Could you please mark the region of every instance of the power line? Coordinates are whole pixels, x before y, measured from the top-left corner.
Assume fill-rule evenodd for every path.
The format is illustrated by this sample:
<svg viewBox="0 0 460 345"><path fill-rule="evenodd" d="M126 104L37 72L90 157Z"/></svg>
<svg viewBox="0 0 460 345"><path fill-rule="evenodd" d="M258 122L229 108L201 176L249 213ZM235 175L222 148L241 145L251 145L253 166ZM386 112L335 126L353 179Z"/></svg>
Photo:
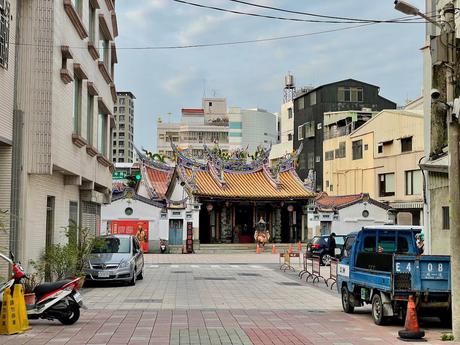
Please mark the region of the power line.
<svg viewBox="0 0 460 345"><path fill-rule="evenodd" d="M252 3L246 1L238 0L227 0L235 3L240 3L246 5L260 8L273 10L282 12L287 13L302 15L323 18L342 20L356 21L361 22L377 22L381 23L386 22L386 23L398 21L403 20L414 20L419 18L415 16L407 16L394 19L390 20L384 20L368 19L347 17L335 16L323 15L314 13L299 11L291 10L264 5Z"/></svg>
<svg viewBox="0 0 460 345"><path fill-rule="evenodd" d="M205 5L187 1L183 0L172 0L179 3L180 3L202 8L210 9L218 11L236 14L263 18L270 19L299 22L320 23L327 23L331 24L348 23L399 23L409 24L416 23L425 23L425 21L409 21L387 20L389 21L381 20L366 21L360 20L351 20L347 21L343 20L321 20L307 19L293 18L274 16L245 12L227 9L222 8L218 7Z"/></svg>
<svg viewBox="0 0 460 345"><path fill-rule="evenodd" d="M171 50L180 49L199 48L219 46L228 46L255 43L259 43L305 37L311 36L354 29L371 25L375 25L377 23L366 23L362 24L326 30L307 33L283 36L272 37L259 39L223 42L208 43L198 44L182 45L162 46L153 46L131 47L117 47L116 50ZM27 43L20 43L10 42L11 45L27 46L32 47L43 47L47 48L50 46ZM71 49L87 49L87 46L70 46Z"/></svg>

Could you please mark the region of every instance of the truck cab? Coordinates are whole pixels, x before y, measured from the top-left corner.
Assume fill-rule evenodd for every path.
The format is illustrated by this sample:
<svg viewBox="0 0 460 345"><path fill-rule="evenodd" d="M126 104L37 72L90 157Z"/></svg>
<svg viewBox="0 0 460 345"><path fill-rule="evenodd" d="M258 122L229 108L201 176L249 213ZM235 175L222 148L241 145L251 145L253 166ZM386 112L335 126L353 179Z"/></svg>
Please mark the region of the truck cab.
<svg viewBox="0 0 460 345"><path fill-rule="evenodd" d="M439 315L447 324L450 314L450 257L443 256L422 255L416 243L416 235L423 231L420 226L381 226L363 227L361 231L349 234L343 248L338 266L338 273L337 286L341 295L343 310L348 313L352 313L355 307L360 307L366 304L372 304L372 316L376 324L382 324L391 317L404 317L408 296L411 295L415 297L417 309L422 313L429 310L431 315Z"/></svg>

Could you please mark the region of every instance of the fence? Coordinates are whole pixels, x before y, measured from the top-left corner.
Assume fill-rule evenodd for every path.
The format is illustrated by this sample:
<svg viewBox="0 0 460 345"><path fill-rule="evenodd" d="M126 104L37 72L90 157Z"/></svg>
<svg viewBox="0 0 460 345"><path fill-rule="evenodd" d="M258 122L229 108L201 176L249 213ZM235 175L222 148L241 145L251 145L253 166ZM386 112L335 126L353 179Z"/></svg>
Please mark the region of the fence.
<svg viewBox="0 0 460 345"><path fill-rule="evenodd" d="M308 253L306 250L303 256L303 268L299 273L298 275L301 280L305 274L307 274L307 278L305 279L308 279L312 274L311 270L309 270L309 265L310 267L312 263L312 259L308 257Z"/></svg>
<svg viewBox="0 0 460 345"><path fill-rule="evenodd" d="M330 277L325 281L326 285L332 289L335 284L336 284L337 278L337 272L338 260L334 258L331 258L330 263ZM329 286L329 282L332 282L330 286Z"/></svg>
<svg viewBox="0 0 460 345"><path fill-rule="evenodd" d="M295 269L291 264L291 258L298 258L299 260L299 267L301 264L301 259L300 253L295 253L283 252L285 253L280 253L279 258L279 263L281 263L281 262L282 257L284 259L284 263L281 264L280 269L281 271L283 268L285 272L288 269L294 271L295 271Z"/></svg>
<svg viewBox="0 0 460 345"><path fill-rule="evenodd" d="M318 282L321 278L325 283L326 281L326 280L321 274L321 266L320 257L316 256L314 256L311 258L312 264L312 270L311 275L308 276L306 280L308 283L308 279L311 277L313 278L312 281L312 283Z"/></svg>

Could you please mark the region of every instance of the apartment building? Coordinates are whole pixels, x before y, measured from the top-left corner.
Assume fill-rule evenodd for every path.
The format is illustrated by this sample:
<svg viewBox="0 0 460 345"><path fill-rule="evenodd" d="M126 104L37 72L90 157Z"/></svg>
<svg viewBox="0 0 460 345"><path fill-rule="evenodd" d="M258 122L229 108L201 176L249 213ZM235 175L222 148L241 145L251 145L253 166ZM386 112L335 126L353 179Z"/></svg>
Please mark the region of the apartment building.
<svg viewBox="0 0 460 345"><path fill-rule="evenodd" d="M229 145L231 150L239 148L248 149L249 153L254 153L259 145L268 146L271 144L276 144L278 141L278 135L277 124L278 120L277 115L260 108L250 109L244 109L237 107L230 107L228 115L229 119L228 135L229 139Z"/></svg>
<svg viewBox="0 0 460 345"><path fill-rule="evenodd" d="M134 147L133 143L134 131L134 102L135 96L130 92L117 92L117 100L114 107L115 125L112 138L112 157L114 163L133 163L134 155Z"/></svg>
<svg viewBox="0 0 460 345"><path fill-rule="evenodd" d="M325 131L324 150L322 158L324 162L323 190L330 195L346 195L364 193L368 193L370 197L390 206L394 211L396 223L400 224L419 225L423 224L423 176L418 164L423 155L423 112L421 108L415 109L393 110L384 110L368 119L356 129L348 133L347 126L331 135L330 131ZM361 118L357 117L355 123Z"/></svg>
<svg viewBox="0 0 460 345"><path fill-rule="evenodd" d="M11 175L13 132L13 114L14 92L14 71L15 51L14 46L9 44L9 42L15 42L15 37L14 22L10 18L16 18L16 0L7 0L0 3L0 247L6 250L9 248L9 228L11 185ZM5 275L7 268L6 266L1 266L0 275Z"/></svg>
<svg viewBox="0 0 460 345"><path fill-rule="evenodd" d="M28 263L29 259L36 259L47 245L65 240L62 228L72 220L99 233L101 204L110 202L113 166L111 156L111 136L115 123L112 112L117 97L113 80L117 55L114 41L118 33L117 22L113 0L58 0L54 1L33 0L18 3L17 27L20 34L17 40L17 69L16 82L17 92L14 113L14 152L12 210L12 228L14 248L22 262ZM30 42L41 42L37 46Z"/></svg>
<svg viewBox="0 0 460 345"><path fill-rule="evenodd" d="M294 122L293 102L292 100L288 100L281 105L281 110L278 117L278 129L279 139L278 143L274 144L270 153L270 161L272 165L279 161L283 157L293 151Z"/></svg>
<svg viewBox="0 0 460 345"><path fill-rule="evenodd" d="M202 108L185 108L181 109L181 121L178 123L171 123L157 122L157 150L159 154L165 155L170 158L174 157L170 142L171 141L183 148L189 148L192 155L195 157L204 158L203 144L213 145L214 143L218 143L222 150L229 150L228 125L228 117L226 112L227 106L225 98L206 98L202 100Z"/></svg>
<svg viewBox="0 0 460 345"><path fill-rule="evenodd" d="M324 113L329 112L361 109L368 108L373 111L379 111L383 109L393 109L397 107L395 103L379 95L380 87L352 79L346 79L296 93L294 100L294 150L303 145L303 150L299 157L297 171L301 179L307 179L312 180L314 185L318 191L322 189L323 185L323 132Z"/></svg>

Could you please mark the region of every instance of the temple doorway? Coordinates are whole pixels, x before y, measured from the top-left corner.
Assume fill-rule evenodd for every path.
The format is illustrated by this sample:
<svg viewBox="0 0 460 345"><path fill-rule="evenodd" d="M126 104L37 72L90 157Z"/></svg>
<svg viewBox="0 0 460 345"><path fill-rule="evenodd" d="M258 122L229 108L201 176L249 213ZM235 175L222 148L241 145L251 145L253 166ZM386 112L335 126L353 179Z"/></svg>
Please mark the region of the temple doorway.
<svg viewBox="0 0 460 345"><path fill-rule="evenodd" d="M240 205L236 207L235 221L234 236L234 243L250 243L254 242L254 216L253 207L249 205Z"/></svg>

